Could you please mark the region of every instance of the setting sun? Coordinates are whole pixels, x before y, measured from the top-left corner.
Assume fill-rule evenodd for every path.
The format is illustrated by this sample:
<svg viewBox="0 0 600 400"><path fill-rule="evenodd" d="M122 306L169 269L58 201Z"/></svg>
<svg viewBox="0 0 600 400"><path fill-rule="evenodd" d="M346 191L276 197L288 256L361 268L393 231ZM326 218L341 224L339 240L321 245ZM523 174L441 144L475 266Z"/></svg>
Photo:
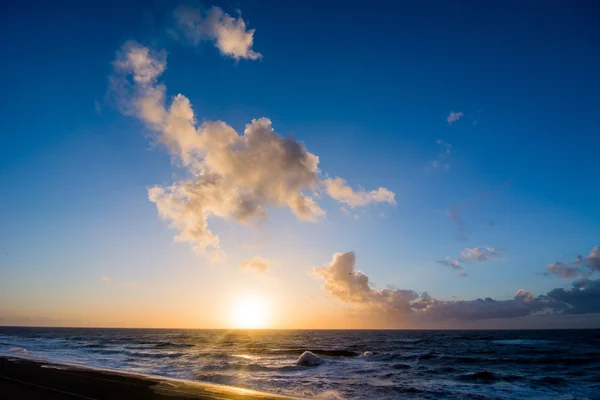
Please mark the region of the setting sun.
<svg viewBox="0 0 600 400"><path fill-rule="evenodd" d="M250 329L264 328L266 324L268 315L268 308L266 302L261 298L254 296L245 296L239 298L233 305L231 315L231 322L235 328Z"/></svg>

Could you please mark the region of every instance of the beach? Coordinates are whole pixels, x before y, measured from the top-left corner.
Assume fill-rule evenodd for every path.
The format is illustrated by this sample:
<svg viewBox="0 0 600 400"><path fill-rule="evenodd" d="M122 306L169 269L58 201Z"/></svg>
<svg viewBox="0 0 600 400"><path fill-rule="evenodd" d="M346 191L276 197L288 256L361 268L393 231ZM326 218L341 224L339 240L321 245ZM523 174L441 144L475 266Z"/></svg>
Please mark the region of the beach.
<svg viewBox="0 0 600 400"><path fill-rule="evenodd" d="M0 356L0 400L37 399L41 400L86 399L167 399L171 400L180 399L232 399L283 400L292 398L264 393L256 391L214 384L183 381L139 374L134 374L69 365L30 360L21 358Z"/></svg>

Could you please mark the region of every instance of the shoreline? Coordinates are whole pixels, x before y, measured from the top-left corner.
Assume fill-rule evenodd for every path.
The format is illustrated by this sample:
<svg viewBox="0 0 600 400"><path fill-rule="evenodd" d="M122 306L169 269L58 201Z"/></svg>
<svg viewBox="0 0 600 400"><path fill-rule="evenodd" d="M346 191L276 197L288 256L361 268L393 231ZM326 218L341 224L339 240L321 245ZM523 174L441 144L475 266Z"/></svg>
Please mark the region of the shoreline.
<svg viewBox="0 0 600 400"><path fill-rule="evenodd" d="M27 399L57 400L70 399L126 399L130 400L139 399L171 400L184 399L223 400L229 399L260 400L287 400L299 398L261 392L253 390L216 384L182 380L150 375L95 368L84 366L57 363L4 355L0 355L0 398L12 400Z"/></svg>

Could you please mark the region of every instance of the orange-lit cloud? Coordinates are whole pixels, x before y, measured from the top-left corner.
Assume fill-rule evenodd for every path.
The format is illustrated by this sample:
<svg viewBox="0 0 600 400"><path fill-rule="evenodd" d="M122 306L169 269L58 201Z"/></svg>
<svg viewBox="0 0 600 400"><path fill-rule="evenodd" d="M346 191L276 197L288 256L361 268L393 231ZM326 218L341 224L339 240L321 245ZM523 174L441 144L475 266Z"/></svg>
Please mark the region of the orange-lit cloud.
<svg viewBox="0 0 600 400"><path fill-rule="evenodd" d="M245 260L241 263L241 268L244 270L249 270L254 271L259 273L263 273L267 271L271 266L271 262L268 260L258 256L251 257L251 259Z"/></svg>
<svg viewBox="0 0 600 400"><path fill-rule="evenodd" d="M320 179L319 158L292 137L285 138L275 132L268 118L253 119L245 128L243 134L238 134L231 126L221 121L198 122L188 98L181 94L174 96L169 107L166 98L166 87L157 80L166 68L165 52L152 50L131 41L124 44L114 63L115 73L111 80L111 89L123 113L136 116L156 134L156 140L164 145L179 165L188 171L190 177L166 187L156 186L149 190L148 198L156 204L160 216L179 232L175 240L190 243L196 251L207 254L214 261L225 259L225 254L220 248L220 239L209 227L209 219L215 217L247 224L268 218L268 207L286 207L300 220L314 222L326 213L317 202L319 191L353 208L379 202L395 204L395 194L383 186L370 192L352 189L342 178Z"/></svg>
<svg viewBox="0 0 600 400"><path fill-rule="evenodd" d="M205 40L214 40L216 46L223 55L229 56L235 59L245 58L254 60L263 57L260 53L254 51L252 48L254 40L254 29L248 30L244 21L240 16L235 18L226 13L219 7L213 7L206 11L199 8L182 5L175 9L174 15L177 26L184 36L194 44L198 43Z"/></svg>
<svg viewBox="0 0 600 400"><path fill-rule="evenodd" d="M545 274L557 276L563 278L571 278L583 275L591 275L597 272L600 272L600 248L596 245L590 252L588 256L577 256L573 261L565 263L566 262L556 262L546 266L545 269Z"/></svg>
<svg viewBox="0 0 600 400"><path fill-rule="evenodd" d="M338 300L355 306L367 312L363 314L365 318L386 318L390 320L405 323L409 321L476 320L486 319L522 317L539 313L566 314L589 313L600 312L600 279L595 280L583 279L574 282L571 289L555 289L544 295L534 297L531 293L524 290L518 290L513 298L508 300L495 300L490 298L470 300L449 301L437 300L425 292L420 295L413 290L395 289L378 290L370 286L368 275L355 269L356 258L353 252L335 254L329 263L313 269L312 274L324 281L323 289Z"/></svg>

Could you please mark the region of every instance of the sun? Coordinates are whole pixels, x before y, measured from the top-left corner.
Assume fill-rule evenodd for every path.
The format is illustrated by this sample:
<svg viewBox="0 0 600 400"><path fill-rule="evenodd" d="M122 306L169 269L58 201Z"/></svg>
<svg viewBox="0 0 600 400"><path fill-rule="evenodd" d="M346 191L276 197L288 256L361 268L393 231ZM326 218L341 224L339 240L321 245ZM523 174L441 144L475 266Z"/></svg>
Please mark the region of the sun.
<svg viewBox="0 0 600 400"><path fill-rule="evenodd" d="M264 328L267 322L268 316L268 307L266 302L262 298L252 295L247 295L239 298L233 305L231 315L231 322L235 328L246 329L253 329Z"/></svg>

